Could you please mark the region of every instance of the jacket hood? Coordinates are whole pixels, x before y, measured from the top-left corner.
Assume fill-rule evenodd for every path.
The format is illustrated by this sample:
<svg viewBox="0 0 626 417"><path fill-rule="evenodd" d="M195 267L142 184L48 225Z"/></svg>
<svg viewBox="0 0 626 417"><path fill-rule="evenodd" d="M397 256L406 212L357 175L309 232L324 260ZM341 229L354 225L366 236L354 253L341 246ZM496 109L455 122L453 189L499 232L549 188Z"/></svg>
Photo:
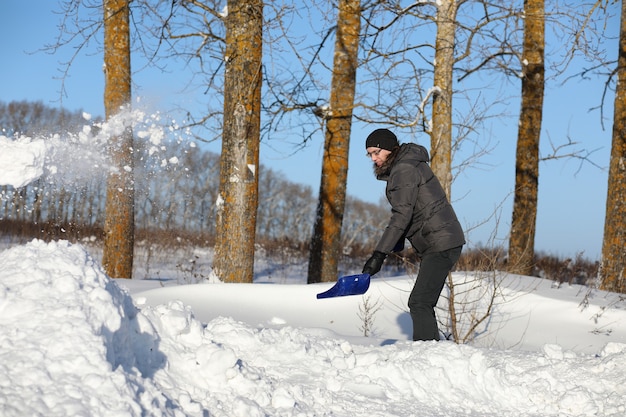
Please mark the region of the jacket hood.
<svg viewBox="0 0 626 417"><path fill-rule="evenodd" d="M413 143L402 144L396 162L408 163L416 166L419 162L429 162L429 156L428 152L424 146Z"/></svg>

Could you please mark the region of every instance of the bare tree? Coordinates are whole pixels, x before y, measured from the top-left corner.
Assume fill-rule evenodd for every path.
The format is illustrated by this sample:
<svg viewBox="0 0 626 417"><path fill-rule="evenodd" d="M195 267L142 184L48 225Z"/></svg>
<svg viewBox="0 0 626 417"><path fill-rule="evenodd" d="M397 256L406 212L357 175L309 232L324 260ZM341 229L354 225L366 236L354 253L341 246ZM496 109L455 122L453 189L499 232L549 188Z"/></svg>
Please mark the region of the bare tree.
<svg viewBox="0 0 626 417"><path fill-rule="evenodd" d="M346 194L349 146L356 81L359 36L360 32L360 0L340 0L338 6L337 29L330 99L330 111L326 125L324 153L318 206L311 246L307 283L336 281L337 277L338 263L338 255L341 251L341 233Z"/></svg>
<svg viewBox="0 0 626 417"><path fill-rule="evenodd" d="M258 192L259 147L260 139L260 111L261 107L263 2L259 0L244 2L229 0L227 4L228 14L226 18L226 41L224 95L224 126L222 138L222 153L220 163L220 201L218 205L217 236L215 248L214 271L219 278L226 282L253 282L254 253Z"/></svg>
<svg viewBox="0 0 626 417"><path fill-rule="evenodd" d="M626 2L622 0L621 7L619 49L617 67L617 81L614 105L614 121L612 135L612 142L610 159L605 221L600 274L601 288L605 290L626 293L626 165L624 161L626 161Z"/></svg>
<svg viewBox="0 0 626 417"><path fill-rule="evenodd" d="M112 171L108 177L104 246L102 263L108 275L114 278L132 278L134 239L134 196L133 173L133 135L131 127L126 127L123 132L110 140L110 146ZM131 67L129 13L129 0L105 0L103 5L104 15L104 54L105 88L104 96L106 119L110 120L124 110L129 110L131 98Z"/></svg>

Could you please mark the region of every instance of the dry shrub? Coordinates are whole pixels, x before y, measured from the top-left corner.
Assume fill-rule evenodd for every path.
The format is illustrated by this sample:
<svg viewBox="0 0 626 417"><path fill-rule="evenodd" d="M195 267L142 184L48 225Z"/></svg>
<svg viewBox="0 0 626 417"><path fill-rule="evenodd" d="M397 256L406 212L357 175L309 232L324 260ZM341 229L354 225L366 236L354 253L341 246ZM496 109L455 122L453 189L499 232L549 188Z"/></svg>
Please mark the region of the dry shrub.
<svg viewBox="0 0 626 417"><path fill-rule="evenodd" d="M538 254L536 257L536 263L535 265L536 275L545 278L558 282L559 284L566 283L570 284L591 285L598 275L599 262L595 261L591 261L583 257L583 252L576 254L575 259L568 258L564 259L552 255Z"/></svg>
<svg viewBox="0 0 626 417"><path fill-rule="evenodd" d="M559 257L552 255L539 252L535 256L534 276L541 277L561 283L588 285L597 277L599 262L584 258L582 252L576 255L575 259ZM486 271L507 270L507 253L504 248L499 247L486 248L478 247L469 249L465 248L460 258L455 267L456 271Z"/></svg>
<svg viewBox="0 0 626 417"><path fill-rule="evenodd" d="M272 257L283 257L287 254L300 257L307 257L309 248L308 242L301 242L285 237L273 239L257 239L257 246L262 248L267 256Z"/></svg>
<svg viewBox="0 0 626 417"><path fill-rule="evenodd" d="M212 247L215 242L215 236L208 233L199 233L194 231L182 230L139 229L137 229L135 235L135 242L140 242L145 241L165 249L178 249L189 246L202 247Z"/></svg>
<svg viewBox="0 0 626 417"><path fill-rule="evenodd" d="M88 225L79 225L75 223L67 222L51 222L51 221L39 223L19 221L20 220L0 219L0 236L14 243L24 243L34 239L40 239L47 242L54 240L66 240L74 242L93 237L97 240L103 239L103 230L99 227Z"/></svg>
<svg viewBox="0 0 626 417"><path fill-rule="evenodd" d="M474 248L464 248L459 260L455 266L454 270L459 271L493 271L505 269L506 261L506 253L504 249L499 247L478 247Z"/></svg>

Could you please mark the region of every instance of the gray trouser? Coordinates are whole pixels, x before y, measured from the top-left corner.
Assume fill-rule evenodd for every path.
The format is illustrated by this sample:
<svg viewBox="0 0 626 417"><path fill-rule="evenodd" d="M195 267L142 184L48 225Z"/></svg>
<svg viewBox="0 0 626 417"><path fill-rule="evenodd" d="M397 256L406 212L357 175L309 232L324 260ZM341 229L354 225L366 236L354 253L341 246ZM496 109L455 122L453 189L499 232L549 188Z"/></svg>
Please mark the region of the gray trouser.
<svg viewBox="0 0 626 417"><path fill-rule="evenodd" d="M409 298L408 304L413 323L413 340L439 340L440 338L434 309L445 284L447 276L459 258L462 250L462 246L456 248L434 253L424 255L421 260L419 272L412 291Z"/></svg>

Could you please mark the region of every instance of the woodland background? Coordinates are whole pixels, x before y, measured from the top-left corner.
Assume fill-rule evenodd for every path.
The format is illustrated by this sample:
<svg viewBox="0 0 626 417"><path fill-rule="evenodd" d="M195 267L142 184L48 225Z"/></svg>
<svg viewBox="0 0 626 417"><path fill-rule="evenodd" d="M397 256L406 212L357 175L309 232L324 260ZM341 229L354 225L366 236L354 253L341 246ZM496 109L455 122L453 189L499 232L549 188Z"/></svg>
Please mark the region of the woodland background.
<svg viewBox="0 0 626 417"><path fill-rule="evenodd" d="M195 283L209 278L210 258L201 254L212 250L215 240L215 204L219 182L219 155L210 151L184 152L182 143L170 142L158 159L148 157L149 145L137 139L137 177L135 214L137 240L135 250L134 276L140 278L162 277L175 271L180 282ZM42 178L18 189L8 185L0 186L0 235L2 247L23 244L35 238L46 241L64 239L87 246L97 257L102 254L106 200L106 171L89 168L87 175ZM273 270L289 270L290 266L304 262L308 254L317 200L315 193L311 187L291 181L270 168L262 167L259 182L260 200L257 219L256 248L264 260L274 262ZM70 112L36 102L0 102L0 124L8 135L19 132L26 136L51 138L59 131L78 133L85 123L82 111ZM342 271L356 272L373 249L381 232L376 223L390 214L386 204L375 204L348 197L342 232L343 251L340 260ZM552 254L538 253L535 275L561 282L595 285L598 263L581 255L574 258L560 258ZM493 244L465 250L456 269L496 271L506 268L506 250ZM387 272L415 269L419 261L410 248L387 261ZM177 165L161 165L161 158L180 157L185 156ZM158 265L169 265L162 272Z"/></svg>

